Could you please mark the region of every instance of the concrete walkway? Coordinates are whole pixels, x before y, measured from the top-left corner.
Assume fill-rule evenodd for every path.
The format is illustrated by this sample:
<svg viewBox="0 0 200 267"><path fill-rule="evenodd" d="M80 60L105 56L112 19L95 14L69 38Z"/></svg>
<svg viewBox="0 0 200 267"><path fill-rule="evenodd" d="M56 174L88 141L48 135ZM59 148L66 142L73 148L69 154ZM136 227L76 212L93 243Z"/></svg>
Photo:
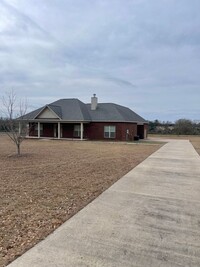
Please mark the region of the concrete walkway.
<svg viewBox="0 0 200 267"><path fill-rule="evenodd" d="M189 141L171 141L164 146L131 171L96 199L40 243L9 265L9 267L80 267L96 266L107 267L188 267L200 267L200 158Z"/></svg>

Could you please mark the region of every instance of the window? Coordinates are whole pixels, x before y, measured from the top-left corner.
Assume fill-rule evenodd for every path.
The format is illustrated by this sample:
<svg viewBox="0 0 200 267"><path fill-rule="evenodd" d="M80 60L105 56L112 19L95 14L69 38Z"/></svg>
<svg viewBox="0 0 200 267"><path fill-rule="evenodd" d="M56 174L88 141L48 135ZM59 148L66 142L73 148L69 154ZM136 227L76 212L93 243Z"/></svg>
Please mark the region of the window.
<svg viewBox="0 0 200 267"><path fill-rule="evenodd" d="M81 126L79 125L74 125L74 137L80 137L81 135Z"/></svg>
<svg viewBox="0 0 200 267"><path fill-rule="evenodd" d="M116 126L104 126L104 138L115 138L116 136Z"/></svg>

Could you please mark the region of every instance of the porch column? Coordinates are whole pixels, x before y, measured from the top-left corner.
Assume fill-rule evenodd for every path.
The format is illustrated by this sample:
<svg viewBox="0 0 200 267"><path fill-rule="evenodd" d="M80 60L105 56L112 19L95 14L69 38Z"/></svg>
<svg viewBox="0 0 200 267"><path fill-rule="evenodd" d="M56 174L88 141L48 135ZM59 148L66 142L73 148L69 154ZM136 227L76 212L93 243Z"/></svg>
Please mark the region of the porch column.
<svg viewBox="0 0 200 267"><path fill-rule="evenodd" d="M40 138L40 122L38 122L38 138Z"/></svg>
<svg viewBox="0 0 200 267"><path fill-rule="evenodd" d="M147 139L147 131L148 130L144 129L144 139Z"/></svg>
<svg viewBox="0 0 200 267"><path fill-rule="evenodd" d="M60 129L61 131L60 122L58 122L58 139L60 139L61 134L59 133L61 133Z"/></svg>
<svg viewBox="0 0 200 267"><path fill-rule="evenodd" d="M83 140L83 123L80 124L81 128L81 138L79 139Z"/></svg>
<svg viewBox="0 0 200 267"><path fill-rule="evenodd" d="M21 135L21 122L19 122L19 135Z"/></svg>

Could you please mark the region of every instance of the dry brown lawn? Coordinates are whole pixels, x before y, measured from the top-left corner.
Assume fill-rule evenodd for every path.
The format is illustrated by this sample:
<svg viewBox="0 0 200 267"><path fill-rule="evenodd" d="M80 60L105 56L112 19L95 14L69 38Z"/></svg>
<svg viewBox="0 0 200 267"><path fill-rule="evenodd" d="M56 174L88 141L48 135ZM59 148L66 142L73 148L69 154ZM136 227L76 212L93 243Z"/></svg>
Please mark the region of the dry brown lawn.
<svg viewBox="0 0 200 267"><path fill-rule="evenodd" d="M19 157L15 156L15 147L6 136L0 136L0 246L0 266L4 266L38 242L43 239L65 221L90 202L130 170L142 161L161 146L161 144L133 144L117 143L68 141L48 140L25 140L22 144L22 156Z"/></svg>
<svg viewBox="0 0 200 267"><path fill-rule="evenodd" d="M191 136L188 138L200 156L200 136Z"/></svg>

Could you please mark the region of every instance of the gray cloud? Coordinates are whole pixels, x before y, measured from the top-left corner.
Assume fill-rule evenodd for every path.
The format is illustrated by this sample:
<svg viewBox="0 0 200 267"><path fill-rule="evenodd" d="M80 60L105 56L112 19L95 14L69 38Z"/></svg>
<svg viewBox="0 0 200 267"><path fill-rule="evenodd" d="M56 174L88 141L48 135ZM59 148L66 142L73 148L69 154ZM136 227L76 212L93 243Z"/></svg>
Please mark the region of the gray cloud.
<svg viewBox="0 0 200 267"><path fill-rule="evenodd" d="M192 2L185 0L180 1L172 0L139 0L131 1L113 0L109 1L101 0L64 0L55 1L23 0L0 0L0 89L2 93L12 88L21 96L27 96L32 106L37 107L62 97L76 97L88 103L93 93L97 93L101 101L117 103L128 106L148 119L175 120L179 116L199 119L200 109L197 101L200 97L200 79L198 73L200 65L199 47L200 41L200 21L199 14L200 2L196 0Z"/></svg>

